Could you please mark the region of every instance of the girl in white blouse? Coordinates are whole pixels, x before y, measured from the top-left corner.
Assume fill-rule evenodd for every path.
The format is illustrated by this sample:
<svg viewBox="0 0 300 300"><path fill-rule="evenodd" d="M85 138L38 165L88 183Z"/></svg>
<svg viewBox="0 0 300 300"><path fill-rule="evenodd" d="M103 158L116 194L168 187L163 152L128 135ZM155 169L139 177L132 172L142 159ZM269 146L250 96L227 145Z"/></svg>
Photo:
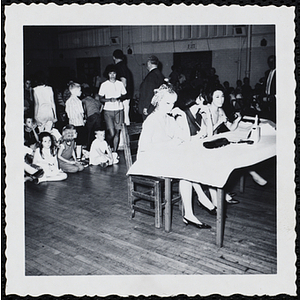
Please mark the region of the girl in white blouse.
<svg viewBox="0 0 300 300"><path fill-rule="evenodd" d="M55 143L52 136L49 132L42 132L39 136L40 143L39 147L35 152L33 160L33 164L37 165L43 169L44 173L43 177L38 179L38 183L48 181L59 181L63 180L67 178L67 174L60 170L58 166L58 162L57 160Z"/></svg>
<svg viewBox="0 0 300 300"><path fill-rule="evenodd" d="M108 143L113 150L115 153L118 149L120 138L120 134L122 126L124 122L124 109L123 102L126 98L127 93L123 83L116 79L117 73L116 69L114 65L109 65L106 69L105 74L107 77L109 79L102 83L99 90L100 101L104 104L103 112L106 125L107 133L107 139Z"/></svg>

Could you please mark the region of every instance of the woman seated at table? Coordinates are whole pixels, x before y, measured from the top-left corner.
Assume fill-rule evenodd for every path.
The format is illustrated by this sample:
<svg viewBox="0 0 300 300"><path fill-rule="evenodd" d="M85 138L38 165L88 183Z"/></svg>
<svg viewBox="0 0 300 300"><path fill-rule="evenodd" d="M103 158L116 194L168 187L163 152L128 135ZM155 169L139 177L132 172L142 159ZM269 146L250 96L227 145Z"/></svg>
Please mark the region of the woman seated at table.
<svg viewBox="0 0 300 300"><path fill-rule="evenodd" d="M174 109L171 114L171 111L177 99L177 95L174 91L171 84L165 83L156 90L151 102L151 104L155 107L154 111L150 114L144 122L139 142L138 155L142 155L143 152L154 151L167 148L171 150L175 147L179 147L182 143L186 141L188 127L186 121L180 117L176 118L179 114L184 116L184 113L178 108ZM211 226L201 222L197 219L193 213L191 191L191 184L184 180L180 180L179 186L184 208L184 214L183 221L186 225L190 224L202 229L209 229ZM179 123L182 126L178 126Z"/></svg>
<svg viewBox="0 0 300 300"><path fill-rule="evenodd" d="M208 136L226 131L232 131L236 129L242 117L240 113L238 112L235 113L235 118L232 123L228 119L222 107L224 103L224 93L222 87L217 87L207 95L207 100L208 104L207 107L206 114L203 114L205 123L212 122L212 127L210 131L208 131ZM254 171L250 169L249 174L253 177L254 181L258 183L258 177L261 181L265 181L261 176ZM236 204L240 201L232 198L230 194L226 194L225 198L228 204ZM210 191L212 198L213 203L216 207L216 189L212 188Z"/></svg>
<svg viewBox="0 0 300 300"><path fill-rule="evenodd" d="M212 124L209 118L202 118L202 115L209 115L208 106L203 104L204 100L202 97L197 97L197 93L189 89L184 90L180 91L177 103L179 107L183 110L186 116L185 120L186 120L188 127L187 135L187 139L200 139L206 137L208 134L208 132L212 132ZM196 191L200 205L205 209L212 215L216 215L216 208L210 200L203 191L201 184L194 182L186 181L181 184L187 187L183 190L189 193L186 197L192 197L192 187ZM204 119L206 119L206 123L205 123Z"/></svg>
<svg viewBox="0 0 300 300"><path fill-rule="evenodd" d="M209 118L212 123L213 127L212 128L212 132L209 133L209 135L215 134L227 129L227 131L230 130L235 130L237 127L241 119L241 114L238 112L236 112L234 121L230 123L222 107L224 103L224 94L221 86L220 88L216 88L211 92L207 95L208 109L209 114L205 117ZM226 128L224 129L223 125L224 126L225 124Z"/></svg>

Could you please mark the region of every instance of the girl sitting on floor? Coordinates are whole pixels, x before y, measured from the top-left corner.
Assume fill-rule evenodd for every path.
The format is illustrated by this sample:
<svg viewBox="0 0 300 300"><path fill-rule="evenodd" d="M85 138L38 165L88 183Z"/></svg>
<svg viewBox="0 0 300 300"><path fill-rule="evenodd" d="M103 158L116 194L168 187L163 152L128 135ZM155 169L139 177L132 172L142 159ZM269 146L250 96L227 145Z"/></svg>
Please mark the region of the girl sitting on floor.
<svg viewBox="0 0 300 300"><path fill-rule="evenodd" d="M62 134L61 141L58 152L58 159L60 167L64 172L71 173L75 173L84 169L84 166L79 162L77 160L75 152L76 146L75 140L77 136L77 133L74 125L70 124L67 124L62 130Z"/></svg>
<svg viewBox="0 0 300 300"><path fill-rule="evenodd" d="M39 148L35 152L33 160L34 164L42 168L45 174L40 178L38 178L38 183L48 181L59 181L63 180L67 178L67 174L60 170L58 166L58 163L56 155L56 149L55 144L53 138L51 134L47 132L42 132L39 136L39 142L40 140Z"/></svg>

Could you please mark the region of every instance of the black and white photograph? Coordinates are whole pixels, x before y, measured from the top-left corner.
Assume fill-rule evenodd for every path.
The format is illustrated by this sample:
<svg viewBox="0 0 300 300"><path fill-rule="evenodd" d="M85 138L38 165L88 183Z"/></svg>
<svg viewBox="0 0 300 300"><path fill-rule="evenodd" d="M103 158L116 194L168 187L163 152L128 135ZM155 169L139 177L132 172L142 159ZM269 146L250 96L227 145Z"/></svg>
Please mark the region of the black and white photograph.
<svg viewBox="0 0 300 300"><path fill-rule="evenodd" d="M6 262L7 294L32 295L52 294L57 295L154 295L165 296L185 294L190 296L216 294L274 295L282 293L296 295L294 146L295 131L294 12L292 7L242 7L138 5L29 5L15 4L6 7L5 41L6 45L5 135L6 163L6 233L7 237Z"/></svg>

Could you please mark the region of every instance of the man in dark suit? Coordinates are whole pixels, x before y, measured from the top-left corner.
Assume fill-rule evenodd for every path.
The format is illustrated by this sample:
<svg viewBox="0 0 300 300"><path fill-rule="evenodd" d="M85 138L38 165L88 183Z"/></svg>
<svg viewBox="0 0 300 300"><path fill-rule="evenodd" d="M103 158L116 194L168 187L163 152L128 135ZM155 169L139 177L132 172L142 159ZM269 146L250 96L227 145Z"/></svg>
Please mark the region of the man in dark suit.
<svg viewBox="0 0 300 300"><path fill-rule="evenodd" d="M151 104L151 100L154 94L154 89L157 89L160 85L164 83L164 77L160 70L158 68L159 61L157 57L153 55L148 58L146 65L149 72L145 78L144 79L140 86L139 111L140 115L141 113L144 121L150 113L154 110L154 108Z"/></svg>
<svg viewBox="0 0 300 300"><path fill-rule="evenodd" d="M275 55L272 55L268 57L268 62L269 70L265 72L264 93L263 101L267 103L269 112L270 112L270 117L274 122L276 118L276 59Z"/></svg>

